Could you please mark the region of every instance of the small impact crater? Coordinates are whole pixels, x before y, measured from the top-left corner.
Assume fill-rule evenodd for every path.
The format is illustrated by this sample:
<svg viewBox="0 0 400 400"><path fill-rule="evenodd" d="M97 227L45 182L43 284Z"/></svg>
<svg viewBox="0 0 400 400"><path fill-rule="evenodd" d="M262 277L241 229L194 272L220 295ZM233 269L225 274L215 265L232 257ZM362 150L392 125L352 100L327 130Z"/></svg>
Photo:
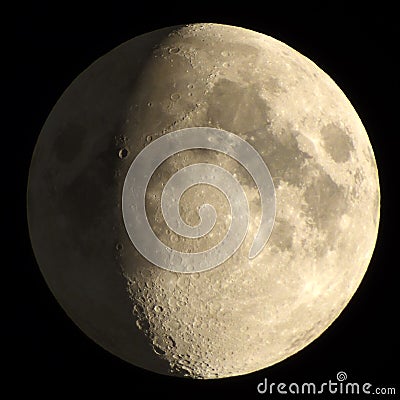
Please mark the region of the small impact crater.
<svg viewBox="0 0 400 400"><path fill-rule="evenodd" d="M119 150L118 155L120 159L122 159L126 158L129 154L129 150L127 148L123 148Z"/></svg>

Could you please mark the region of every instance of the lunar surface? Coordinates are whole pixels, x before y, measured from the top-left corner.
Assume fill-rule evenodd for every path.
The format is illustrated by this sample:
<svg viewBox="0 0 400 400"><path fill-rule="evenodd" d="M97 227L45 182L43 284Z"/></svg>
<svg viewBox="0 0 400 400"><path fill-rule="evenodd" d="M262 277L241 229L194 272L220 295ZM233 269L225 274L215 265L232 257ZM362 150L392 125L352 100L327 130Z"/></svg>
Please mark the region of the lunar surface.
<svg viewBox="0 0 400 400"><path fill-rule="evenodd" d="M368 266L375 245L379 220L380 193L376 163L366 131L348 99L333 81L311 61L283 43L262 34L236 27L213 24L194 24L163 29L131 39L99 59L80 75L63 94L46 121L33 154L28 185L28 221L33 248L39 265L49 287L70 318L94 341L117 356L137 366L163 374L204 379L241 375L273 365L299 351L323 333L345 307L355 292ZM170 179L183 168L200 163L212 164L229 172L241 186L248 204L249 225L243 241L232 255L214 268L190 273L170 271L149 261L134 245L134 235L142 235L140 230L129 236L122 208L124 183L131 165L140 153L163 136L188 128L213 128L231 133L250 144L262 158L272 178L276 209L271 233L266 244L254 258L248 257L263 214L259 188L248 170L232 156L213 149L195 148L183 150L168 157L152 173L144 196L146 217L156 237L168 248L183 254L207 252L223 240L234 217L227 199L218 187L205 183L195 184L183 192L178 205L180 216L188 227L199 226L202 205L211 204L216 213L216 222L202 237L186 237L175 232L163 218L162 195Z"/></svg>

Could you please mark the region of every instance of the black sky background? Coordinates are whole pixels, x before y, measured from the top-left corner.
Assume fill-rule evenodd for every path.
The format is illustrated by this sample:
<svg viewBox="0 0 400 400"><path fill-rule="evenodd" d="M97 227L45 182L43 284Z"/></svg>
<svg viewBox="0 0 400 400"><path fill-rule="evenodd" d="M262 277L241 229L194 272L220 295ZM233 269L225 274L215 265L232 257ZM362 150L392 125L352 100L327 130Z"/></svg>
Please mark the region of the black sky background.
<svg viewBox="0 0 400 400"><path fill-rule="evenodd" d="M10 226L5 244L6 262L2 263L4 304L1 335L6 371L5 380L16 392L33 395L79 396L82 390L98 397L108 390L114 391L113 398L152 396L156 395L179 398L190 396L257 398L256 385L265 378L272 382L321 382L334 379L338 371L345 371L352 382L369 382L376 386L396 386L399 393L398 340L399 303L398 218L399 127L396 121L399 113L399 66L395 59L399 52L399 26L394 9L383 5L351 7L322 2L318 7L284 4L280 7L269 3L233 2L139 3L134 2L82 5L54 2L52 6L42 3L30 2L3 8L2 62L5 67L3 94L6 126L3 133L2 159L5 163L2 193L4 201L11 200L10 206L4 207L3 218ZM193 22L215 22L245 27L275 37L307 56L332 77L354 105L369 135L379 167L382 200L380 229L377 245L368 271L358 290L345 310L326 332L301 352L274 366L245 376L212 381L195 381L163 376L139 369L113 356L86 337L65 314L47 287L36 264L30 245L26 222L25 199L28 170L33 148L42 127L53 106L75 77L99 57L123 42L139 34L163 27Z"/></svg>

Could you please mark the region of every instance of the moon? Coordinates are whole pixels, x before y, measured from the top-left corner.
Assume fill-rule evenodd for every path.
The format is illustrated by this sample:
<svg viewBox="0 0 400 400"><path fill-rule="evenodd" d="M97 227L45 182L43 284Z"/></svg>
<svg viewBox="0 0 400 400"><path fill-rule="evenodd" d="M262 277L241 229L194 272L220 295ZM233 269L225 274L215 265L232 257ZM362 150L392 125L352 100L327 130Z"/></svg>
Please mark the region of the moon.
<svg viewBox="0 0 400 400"><path fill-rule="evenodd" d="M347 305L362 280L374 251L379 223L380 195L377 167L369 138L354 108L336 83L310 60L283 43L268 36L242 28L215 24L193 24L162 29L131 39L97 60L68 87L53 109L40 133L31 162L27 195L29 231L36 259L48 285L64 310L83 332L105 349L136 366L162 374L207 379L243 375L272 365L300 351L323 333ZM180 215L183 228L189 231L206 224L201 235L183 236L172 222L164 221L169 202L162 193L172 193L178 179L173 176L183 170L191 177L193 164L209 164L228 172L243 192L248 205L248 226L231 255L212 267L198 270L195 262L189 271L161 267L150 257L157 252L149 245L141 252L136 238L142 239L146 228L129 231L139 211L125 212L124 206L136 206L124 200L124 188L129 195L139 188L140 175L147 178L142 205L148 224L158 241L176 255L206 254L225 238L237 219L236 199L239 194L229 199L220 187L203 180L182 191L171 215ZM166 150L182 139L168 142L163 139L190 130L190 137L198 139L204 131L212 143L223 131L253 148L260 158L253 171L259 171L263 162L267 168L259 181L240 159L215 147L189 147L169 155L148 175L142 166L131 182L132 169L141 154L148 155L161 142ZM270 228L265 243L255 257L248 257L258 233ZM261 186L268 183L269 202L264 202ZM270 215L267 226L262 223L264 215ZM150 164L153 157L141 157ZM245 226L242 218L237 226Z"/></svg>

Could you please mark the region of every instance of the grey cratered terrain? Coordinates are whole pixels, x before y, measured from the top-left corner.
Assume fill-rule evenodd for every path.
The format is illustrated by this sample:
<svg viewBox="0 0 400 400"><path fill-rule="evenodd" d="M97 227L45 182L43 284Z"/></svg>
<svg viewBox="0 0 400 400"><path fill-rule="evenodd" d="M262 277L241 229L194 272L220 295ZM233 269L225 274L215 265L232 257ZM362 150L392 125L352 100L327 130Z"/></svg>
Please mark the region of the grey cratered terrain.
<svg viewBox="0 0 400 400"><path fill-rule="evenodd" d="M311 61L286 45L270 37L240 28L214 24L196 24L159 30L128 41L95 62L74 81L61 97L45 123L33 155L28 186L28 212L30 233L35 254L46 281L64 310L86 334L107 350L137 366L161 373L200 378L224 377L248 373L274 364L297 352L319 336L337 318L356 290L367 268L375 245L379 220L380 195L376 163L365 129L349 101L333 81ZM235 175L247 196L251 218L247 235L237 252L221 265L200 273L177 273L160 268L147 261L135 248L126 231L121 210L121 199L125 176L132 162L145 146L167 133L189 127L214 127L234 133L254 147L268 166L276 191L276 217L269 241L257 257L249 260L248 256L260 216L260 201L255 184L244 168L228 155L201 149L186 150L167 159L153 174L146 193L146 208L149 221L158 238L171 248L186 252L204 251L217 244L227 230L229 208L226 199L217 188L203 184L191 187L183 194L180 204L181 217L189 226L199 223L198 208L205 203L211 203L217 212L217 221L212 231L200 239L187 238L174 234L165 223L161 210L161 194L170 177L185 166L200 162L213 163Z"/></svg>

